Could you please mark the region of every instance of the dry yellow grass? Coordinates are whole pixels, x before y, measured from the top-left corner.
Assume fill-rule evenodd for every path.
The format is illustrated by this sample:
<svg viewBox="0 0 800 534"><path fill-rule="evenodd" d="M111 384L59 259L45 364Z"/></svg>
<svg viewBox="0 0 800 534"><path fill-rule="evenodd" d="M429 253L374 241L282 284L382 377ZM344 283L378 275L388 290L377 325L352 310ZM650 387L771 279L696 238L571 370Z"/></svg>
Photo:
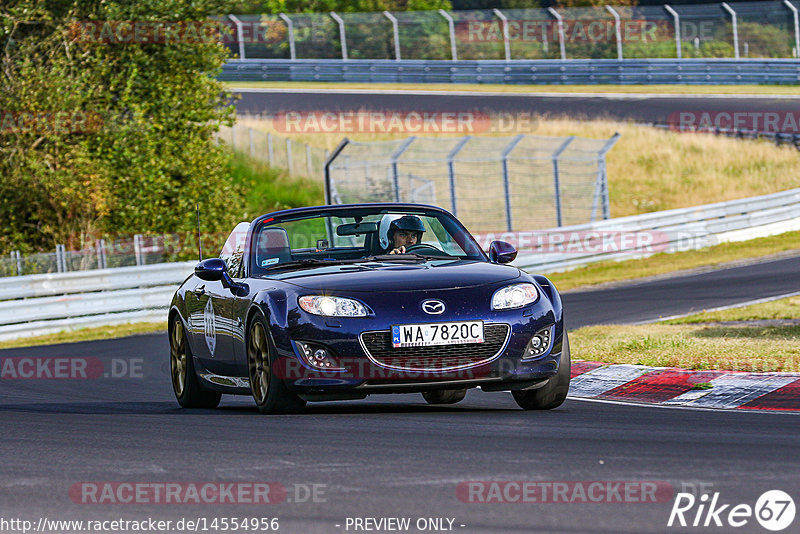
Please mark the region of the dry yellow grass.
<svg viewBox="0 0 800 534"><path fill-rule="evenodd" d="M689 324L726 321L780 320L785 319L800 319L800 296L786 298L752 305L744 307L708 312L704 312L681 318L665 321L664 324Z"/></svg>
<svg viewBox="0 0 800 534"><path fill-rule="evenodd" d="M616 217L697 205L766 194L797 187L800 170L800 158L796 149L788 146L779 147L767 142L722 137L709 134L677 133L634 124L611 121L583 121L571 119L539 119L530 133L537 135L556 136L574 135L599 139L608 138L618 131L621 135L620 140L607 156L611 216ZM332 150L344 136L339 133L293 134L291 139ZM354 141L371 141L403 138L407 135L358 133L347 136ZM241 117L238 124L264 131L275 131L270 120Z"/></svg>
<svg viewBox="0 0 800 534"><path fill-rule="evenodd" d="M133 335L163 332L166 338L167 326L166 322L150 322L134 323L112 326L92 328L87 328L45 335L0 342L0 349L45 345L114 338L125 337Z"/></svg>
<svg viewBox="0 0 800 534"><path fill-rule="evenodd" d="M675 325L652 324L654 325L628 326L610 325L585 327L570 333L570 341L573 359L691 369L716 369L757 372L800 372L800 326L774 326L762 327Z"/></svg>

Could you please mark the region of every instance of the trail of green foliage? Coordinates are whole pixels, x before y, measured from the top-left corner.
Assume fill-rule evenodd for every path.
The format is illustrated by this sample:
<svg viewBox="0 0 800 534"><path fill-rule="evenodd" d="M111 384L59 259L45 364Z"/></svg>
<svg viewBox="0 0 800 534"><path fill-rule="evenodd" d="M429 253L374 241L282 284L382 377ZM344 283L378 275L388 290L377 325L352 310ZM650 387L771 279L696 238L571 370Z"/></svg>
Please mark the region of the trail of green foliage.
<svg viewBox="0 0 800 534"><path fill-rule="evenodd" d="M235 110L226 104L231 96L215 78L229 52L218 40L163 43L92 43L76 34L74 21L201 21L228 8L225 3L214 0L163 2L157 0L129 1L57 1L13 0L0 3L0 118L0 252L50 250L58 242L74 249L100 235L153 232L188 232L194 228L194 205L201 202L208 231L230 229L230 221L241 215L244 196L242 185L233 182L227 171L228 151L214 144L212 135L220 123L230 123Z"/></svg>

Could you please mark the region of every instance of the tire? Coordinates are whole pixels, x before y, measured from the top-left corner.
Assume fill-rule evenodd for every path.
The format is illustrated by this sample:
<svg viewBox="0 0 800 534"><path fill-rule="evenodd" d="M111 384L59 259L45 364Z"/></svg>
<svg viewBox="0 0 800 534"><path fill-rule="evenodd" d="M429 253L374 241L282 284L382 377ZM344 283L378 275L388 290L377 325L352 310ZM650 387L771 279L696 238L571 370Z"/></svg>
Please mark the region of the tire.
<svg viewBox="0 0 800 534"><path fill-rule="evenodd" d="M276 376L273 371L275 350L269 336L265 319L262 314L257 314L251 322L248 331L246 347L247 351L248 369L251 392L255 402L260 412L265 414L288 413L297 413L304 408L306 401L287 389L284 381Z"/></svg>
<svg viewBox="0 0 800 534"><path fill-rule="evenodd" d="M454 404L459 402L465 398L466 393L466 389L456 389L452 390L444 390L426 391L421 393L428 404Z"/></svg>
<svg viewBox="0 0 800 534"><path fill-rule="evenodd" d="M195 371L193 357L187 341L187 337L180 316L176 313L171 321L169 330L170 348L170 368L171 380L176 398L182 408L216 408L221 400L221 393L204 390L201 386Z"/></svg>
<svg viewBox="0 0 800 534"><path fill-rule="evenodd" d="M563 335L563 346L557 374L549 379L546 385L536 389L524 391L512 391L514 399L519 406L525 410L547 410L555 408L561 405L565 400L569 390L571 366L571 359L568 339L566 330Z"/></svg>

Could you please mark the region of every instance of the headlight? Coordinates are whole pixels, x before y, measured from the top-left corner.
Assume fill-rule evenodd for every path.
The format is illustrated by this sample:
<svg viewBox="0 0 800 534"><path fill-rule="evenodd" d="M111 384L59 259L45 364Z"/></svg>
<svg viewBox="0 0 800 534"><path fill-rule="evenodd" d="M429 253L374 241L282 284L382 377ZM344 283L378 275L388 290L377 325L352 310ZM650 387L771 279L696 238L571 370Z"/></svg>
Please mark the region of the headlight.
<svg viewBox="0 0 800 534"><path fill-rule="evenodd" d="M368 315L368 310L364 305L357 301L350 299L340 297L326 296L303 296L298 299L300 307L307 312L315 315L328 316L355 317L364 317Z"/></svg>
<svg viewBox="0 0 800 534"><path fill-rule="evenodd" d="M508 286L500 289L495 292L492 298L492 309L496 310L511 309L519 308L535 302L539 296L538 291L534 285L530 283L522 283Z"/></svg>

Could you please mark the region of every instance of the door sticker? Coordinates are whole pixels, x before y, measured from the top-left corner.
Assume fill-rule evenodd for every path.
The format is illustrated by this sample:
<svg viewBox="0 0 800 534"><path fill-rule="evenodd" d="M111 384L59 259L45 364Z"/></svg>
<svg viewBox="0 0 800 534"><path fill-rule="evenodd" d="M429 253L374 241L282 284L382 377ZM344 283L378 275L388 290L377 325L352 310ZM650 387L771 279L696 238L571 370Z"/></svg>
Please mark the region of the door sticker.
<svg viewBox="0 0 800 534"><path fill-rule="evenodd" d="M213 358L216 344L216 338L215 317L212 300L213 299L209 298L204 310L204 329L205 339L211 355Z"/></svg>

